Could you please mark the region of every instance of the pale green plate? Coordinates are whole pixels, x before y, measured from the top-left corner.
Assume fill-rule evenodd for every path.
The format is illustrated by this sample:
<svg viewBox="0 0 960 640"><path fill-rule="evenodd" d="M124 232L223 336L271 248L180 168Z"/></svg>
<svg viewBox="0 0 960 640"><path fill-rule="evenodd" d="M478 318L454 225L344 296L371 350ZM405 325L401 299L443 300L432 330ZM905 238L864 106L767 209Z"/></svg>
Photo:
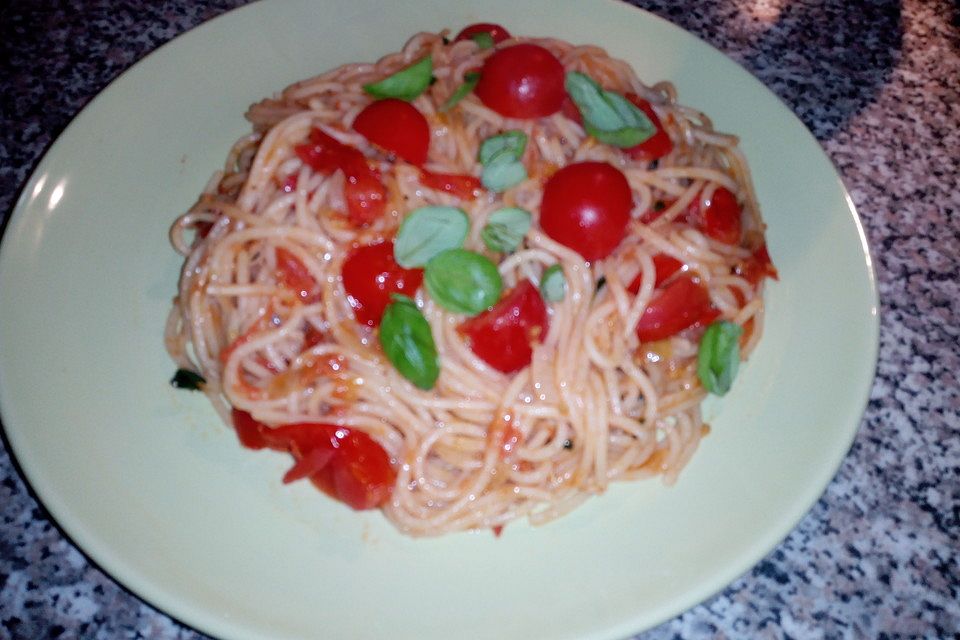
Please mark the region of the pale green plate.
<svg viewBox="0 0 960 640"><path fill-rule="evenodd" d="M16 207L0 251L0 406L10 443L31 485L63 528L96 562L145 600L208 633L234 638L617 638L653 625L703 600L749 569L785 536L822 493L849 447L864 408L875 365L878 325L874 276L860 223L837 174L811 135L762 84L714 49L658 18L614 1L492 0L477 3L425 0L409 3L266 0L207 23L156 51L112 84L77 117L38 166ZM243 451L202 398L167 386L173 368L162 347L162 330L181 262L167 244L167 225L190 205L233 141L249 129L242 116L248 105L296 80L348 61L370 61L401 46L410 34L481 21L501 22L516 34L553 35L579 43L597 43L634 64L643 79L675 81L683 102L705 110L722 130L741 134L769 226L769 245L782 279L769 289L769 319L765 338L727 398L707 408L713 431L673 489L654 482L620 485L566 517L540 529L511 524L499 540L487 532L416 541L397 534L378 513L355 514L305 485L282 487L283 455Z"/></svg>

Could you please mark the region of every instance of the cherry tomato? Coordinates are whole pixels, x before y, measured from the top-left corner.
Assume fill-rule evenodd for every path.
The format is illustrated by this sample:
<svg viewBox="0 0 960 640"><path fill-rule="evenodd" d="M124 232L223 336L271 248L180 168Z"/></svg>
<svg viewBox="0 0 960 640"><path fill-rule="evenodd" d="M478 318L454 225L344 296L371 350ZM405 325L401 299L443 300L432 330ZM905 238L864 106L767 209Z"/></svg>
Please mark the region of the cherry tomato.
<svg viewBox="0 0 960 640"><path fill-rule="evenodd" d="M561 113L569 119L581 125L583 124L583 117L579 109L576 104L569 95L566 95L563 100L561 106Z"/></svg>
<svg viewBox="0 0 960 640"><path fill-rule="evenodd" d="M523 43L497 50L485 60L475 93L486 106L506 117L528 119L551 115L560 109L566 94L564 87L564 68L558 59L546 49L538 45Z"/></svg>
<svg viewBox="0 0 960 640"><path fill-rule="evenodd" d="M427 159L430 137L430 129L425 117L410 103L396 98L388 98L373 102L363 109L353 121L352 127L374 144L417 166L422 165Z"/></svg>
<svg viewBox="0 0 960 640"><path fill-rule="evenodd" d="M655 269L655 280L654 287L657 288L675 273L683 268L684 264L680 261L667 254L659 253L652 258ZM628 291L634 294L638 293L642 283L642 273L639 273L634 279L628 287Z"/></svg>
<svg viewBox="0 0 960 640"><path fill-rule="evenodd" d="M769 277L775 280L779 279L777 270L771 261L765 242L752 253L752 255L747 260L739 264L736 268L736 273L743 277L755 286L761 282L765 277Z"/></svg>
<svg viewBox="0 0 960 640"><path fill-rule="evenodd" d="M386 191L377 172L370 167L362 153L357 149L341 143L317 128L310 131L309 142L295 147L294 151L303 162L319 173L331 173L339 169L343 172L346 179L344 194L347 204L348 220L355 226L360 227L368 225L382 215L386 206Z"/></svg>
<svg viewBox="0 0 960 640"><path fill-rule="evenodd" d="M656 128L656 133L645 141L625 151L635 160L652 161L667 155L673 148L673 144L662 124L649 102L632 93L626 93L625 97L647 115Z"/></svg>
<svg viewBox="0 0 960 640"><path fill-rule="evenodd" d="M449 193L463 200L473 200L480 194L482 187L481 181L474 176L457 174L436 173L421 169L421 183L428 188Z"/></svg>
<svg viewBox="0 0 960 640"><path fill-rule="evenodd" d="M285 288L295 292L304 303L311 304L319 300L321 295L319 286L307 268L293 253L282 247L277 247L275 251L277 266L277 277L279 284Z"/></svg>
<svg viewBox="0 0 960 640"><path fill-rule="evenodd" d="M531 343L543 341L548 329L547 309L537 288L528 280L524 280L511 290L492 308L461 324L458 330L468 338L473 352L492 367L504 373L513 373L528 365L532 358Z"/></svg>
<svg viewBox="0 0 960 640"><path fill-rule="evenodd" d="M586 260L591 261L606 257L618 246L625 236L633 201L630 187L624 175L612 165L602 162L582 162L565 166L551 176L544 188L541 206L540 223L547 235L562 244L576 251Z"/></svg>
<svg viewBox="0 0 960 640"><path fill-rule="evenodd" d="M690 275L682 275L654 295L637 325L636 332L641 342L648 342L665 339L698 323L706 324L716 318L719 312L712 307L707 289Z"/></svg>
<svg viewBox="0 0 960 640"><path fill-rule="evenodd" d="M461 30L454 39L454 42L470 39L475 35L488 32L495 44L510 38L511 34L503 27L494 23L476 23L468 26Z"/></svg>
<svg viewBox="0 0 960 640"><path fill-rule="evenodd" d="M392 241L375 244L361 246L351 251L344 262L342 269L343 284L356 319L360 323L372 327L378 326L386 307L390 302L390 293L401 293L412 297L422 283L423 269L406 269L397 264L394 258L394 245Z"/></svg>
<svg viewBox="0 0 960 640"><path fill-rule="evenodd" d="M701 196L696 196L688 209L688 219L699 228L708 236L720 242L728 244L739 244L742 235L741 218L741 208L733 193L724 187L717 187L710 198L701 207Z"/></svg>

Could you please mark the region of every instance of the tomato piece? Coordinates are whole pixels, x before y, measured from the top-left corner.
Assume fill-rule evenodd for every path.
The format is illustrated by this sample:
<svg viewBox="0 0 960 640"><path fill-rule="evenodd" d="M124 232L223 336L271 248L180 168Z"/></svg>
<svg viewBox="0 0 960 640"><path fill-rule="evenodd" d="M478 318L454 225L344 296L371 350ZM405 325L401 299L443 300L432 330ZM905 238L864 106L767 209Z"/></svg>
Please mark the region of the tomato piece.
<svg viewBox="0 0 960 640"><path fill-rule="evenodd" d="M331 465L338 498L349 506L356 510L375 508L386 502L389 498L396 479L396 473L385 450L365 433L361 431L339 430L347 434L339 439L339 452Z"/></svg>
<svg viewBox="0 0 960 640"><path fill-rule="evenodd" d="M641 342L649 342L668 338L700 322L706 322L717 317L718 311L712 307L708 291L700 282L689 275L679 277L655 294L638 322L636 332Z"/></svg>
<svg viewBox="0 0 960 640"><path fill-rule="evenodd" d="M363 109L353 121L352 127L374 144L396 155L410 163L418 166L426 162L430 139L430 128L426 119L411 103L395 98L389 98L373 102Z"/></svg>
<svg viewBox="0 0 960 640"><path fill-rule="evenodd" d="M293 253L282 247L277 247L275 251L277 266L277 279L279 284L285 288L295 292L304 303L310 304L319 300L321 295L319 286L307 268Z"/></svg>
<svg viewBox="0 0 960 640"><path fill-rule="evenodd" d="M741 216L742 210L733 193L724 187L717 187L709 199L701 205L701 195L696 196L688 209L688 219L708 236L720 242L727 244L737 244L741 241L742 229Z"/></svg>
<svg viewBox="0 0 960 640"><path fill-rule="evenodd" d="M392 240L376 244L361 246L351 251L345 260L342 269L343 284L356 319L360 323L372 327L378 326L386 307L390 302L390 295L398 292L412 297L423 281L423 269L406 269L397 264L394 257L394 245Z"/></svg>
<svg viewBox="0 0 960 640"><path fill-rule="evenodd" d="M659 253L652 258L655 269L655 280L654 287L659 288L661 284L671 277L675 273L684 267L684 263L667 254ZM642 279L642 273L639 273L626 289L635 295L639 292Z"/></svg>
<svg viewBox="0 0 960 640"><path fill-rule="evenodd" d="M473 200L481 194L482 184L480 180L472 175L436 173L421 169L421 183L428 188L449 193L463 200Z"/></svg>
<svg viewBox="0 0 960 640"><path fill-rule="evenodd" d="M625 236L633 201L631 189L623 173L606 162L581 162L568 165L552 175L545 185L541 202L540 224L546 234L558 242L576 251L586 260L590 261L604 258L614 251Z"/></svg>
<svg viewBox="0 0 960 640"><path fill-rule="evenodd" d="M497 50L485 60L479 81L474 91L478 98L489 108L506 117L526 119L548 116L560 110L566 92L564 88L565 73L562 63L549 51L539 45L524 43Z"/></svg>
<svg viewBox="0 0 960 640"><path fill-rule="evenodd" d="M569 95L565 95L561 107L561 113L569 119L582 125L583 123L583 117L579 109L576 104Z"/></svg>
<svg viewBox="0 0 960 640"><path fill-rule="evenodd" d="M755 286L761 282L765 277L769 277L775 280L779 279L777 270L771 260L767 248L766 243L762 243L752 254L746 261L740 263L736 268L736 273Z"/></svg>
<svg viewBox="0 0 960 640"><path fill-rule="evenodd" d="M318 128L310 131L309 142L295 147L294 151L303 162L319 173L331 173L339 169L343 172L346 179L344 194L347 205L348 220L356 227L366 226L381 216L386 209L386 191L377 172L372 169L363 155L359 150L339 142Z"/></svg>
<svg viewBox="0 0 960 640"><path fill-rule="evenodd" d="M242 446L252 449L262 449L269 446L267 442L263 437L261 431L264 427L261 423L253 419L251 415L247 412L234 408L231 413L233 425Z"/></svg>
<svg viewBox="0 0 960 640"><path fill-rule="evenodd" d="M532 343L543 341L548 329L548 319L546 306L537 288L528 280L524 280L511 290L492 308L464 322L458 330L469 339L471 349L479 357L492 367L504 373L513 373L528 365L532 359Z"/></svg>
<svg viewBox="0 0 960 640"><path fill-rule="evenodd" d="M650 103L634 93L626 93L625 97L647 115L656 128L656 133L643 142L625 151L634 159L644 161L653 161L669 154L673 148L673 143Z"/></svg>
<svg viewBox="0 0 960 640"><path fill-rule="evenodd" d="M510 38L511 34L501 25L493 23L477 23L469 25L461 30L454 39L455 42L469 39L476 35L484 33L488 33L495 44Z"/></svg>

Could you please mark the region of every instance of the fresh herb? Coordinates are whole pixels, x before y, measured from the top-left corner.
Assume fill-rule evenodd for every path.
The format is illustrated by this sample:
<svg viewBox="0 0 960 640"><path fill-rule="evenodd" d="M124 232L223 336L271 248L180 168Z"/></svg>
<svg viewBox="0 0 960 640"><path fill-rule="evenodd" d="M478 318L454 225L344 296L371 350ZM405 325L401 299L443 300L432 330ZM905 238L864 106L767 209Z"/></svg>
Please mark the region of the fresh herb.
<svg viewBox="0 0 960 640"><path fill-rule="evenodd" d="M429 55L419 61L377 82L363 85L365 91L377 98L396 98L408 101L413 100L426 90L430 84L433 69L432 62L432 57Z"/></svg>
<svg viewBox="0 0 960 640"><path fill-rule="evenodd" d="M386 306L381 323L379 333L380 342L384 352L397 371L420 389L428 390L433 388L440 373L440 362L429 324L412 299L398 294L392 294L392 302Z"/></svg>
<svg viewBox="0 0 960 640"><path fill-rule="evenodd" d="M442 307L453 312L475 315L487 309L498 301L502 290L502 280L495 264L488 258L480 254L462 249L451 249L441 253L429 261L425 269L424 282L431 297Z"/></svg>
<svg viewBox="0 0 960 640"><path fill-rule="evenodd" d="M446 250L461 247L469 229L469 220L466 213L461 209L447 206L427 206L416 209L407 216L400 227L394 242L394 256L398 264L405 268L421 267L428 263L433 257Z"/></svg>
<svg viewBox="0 0 960 640"><path fill-rule="evenodd" d="M540 287L541 293L546 300L553 302L561 301L565 297L567 286L564 273L560 264L554 264L545 270L541 279Z"/></svg>
<svg viewBox="0 0 960 640"><path fill-rule="evenodd" d="M519 207L508 207L497 210L490 215L488 222L481 231L481 237L485 244L491 251L500 252L509 252L514 250L520 245L530 228L532 218L531 213Z"/></svg>
<svg viewBox="0 0 960 640"><path fill-rule="evenodd" d="M495 192L501 192L523 181L527 176L526 168L520 161L526 146L527 140L526 134L521 131L513 130L487 138L481 145L479 152L479 158L484 167L481 177L482 184L489 190Z"/></svg>
<svg viewBox="0 0 960 640"><path fill-rule="evenodd" d="M721 396L728 392L737 373L740 361L739 340L744 330L740 325L727 321L718 321L711 324L704 333L700 343L698 354L697 372L701 382L707 391L716 395Z"/></svg>
<svg viewBox="0 0 960 640"><path fill-rule="evenodd" d="M204 377L193 371L187 369L179 368L170 380L170 384L176 388L197 391L202 391L206 381Z"/></svg>
<svg viewBox="0 0 960 640"><path fill-rule="evenodd" d="M495 44L493 37L489 32L480 32L469 37L477 44L480 50L492 48Z"/></svg>
<svg viewBox="0 0 960 640"><path fill-rule="evenodd" d="M587 132L601 142L622 148L632 147L645 141L656 133L656 128L645 113L620 94L605 90L587 75L577 72L568 72L566 76L565 87L571 98L577 106L584 120L584 127Z"/></svg>
<svg viewBox="0 0 960 640"><path fill-rule="evenodd" d="M443 112L450 110L471 92L476 86L480 78L479 72L469 72L464 75L464 81L444 103L439 110Z"/></svg>

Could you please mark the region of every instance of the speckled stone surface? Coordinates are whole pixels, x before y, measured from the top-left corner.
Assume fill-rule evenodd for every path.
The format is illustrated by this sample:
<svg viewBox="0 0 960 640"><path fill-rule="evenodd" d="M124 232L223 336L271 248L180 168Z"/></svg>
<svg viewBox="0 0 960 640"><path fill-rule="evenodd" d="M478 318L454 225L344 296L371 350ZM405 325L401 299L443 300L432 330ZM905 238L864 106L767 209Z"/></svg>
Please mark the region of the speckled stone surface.
<svg viewBox="0 0 960 640"><path fill-rule="evenodd" d="M960 633L960 314L960 8L949 0L648 0L634 2L697 34L744 65L779 95L815 134L839 170L863 218L875 259L882 304L880 360L867 411L854 445L823 497L785 540L747 574L712 599L637 638L948 638ZM241 0L126 2L109 1L6 0L0 4L0 210L5 218L32 167L71 118L121 71L175 35L240 4ZM4 448L0 448L0 638L202 638L133 596L91 564L61 533L28 491Z"/></svg>

